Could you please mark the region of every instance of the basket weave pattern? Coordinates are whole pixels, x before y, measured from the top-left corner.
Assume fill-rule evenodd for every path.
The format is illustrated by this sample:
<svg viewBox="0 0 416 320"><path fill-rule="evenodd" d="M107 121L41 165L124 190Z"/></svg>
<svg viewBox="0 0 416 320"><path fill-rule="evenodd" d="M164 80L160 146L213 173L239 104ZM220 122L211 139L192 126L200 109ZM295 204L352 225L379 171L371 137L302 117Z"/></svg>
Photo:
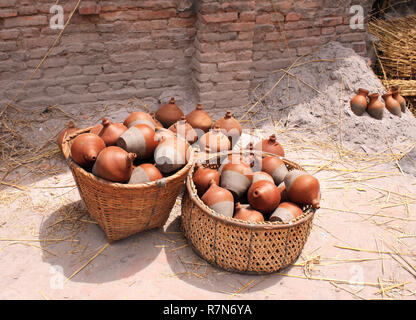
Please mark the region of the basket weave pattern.
<svg viewBox="0 0 416 320"><path fill-rule="evenodd" d="M194 170L190 170L186 184L187 188L182 203L182 228L190 246L201 257L210 263L228 271L243 273L266 274L275 272L293 263L299 256L309 235L315 211L309 206L304 208L304 214L296 219L291 225L278 222L251 223L223 216L217 213L205 205L199 197L192 179ZM282 158L289 170L297 169L304 170L298 165ZM202 166L218 169L218 165L209 161Z"/></svg>
<svg viewBox="0 0 416 320"><path fill-rule="evenodd" d="M70 148L71 142L77 136L82 133L89 132L89 129L80 130L66 138L64 142L64 154L72 173L81 197L85 204L90 215L99 225L104 231L108 239L111 241L119 240L139 232L163 226L166 222L180 192L187 175L193 164L194 152L191 150L189 162L180 170L174 174L166 178L152 182L133 185L116 183L113 183L97 177L83 169L72 160L70 156Z"/></svg>

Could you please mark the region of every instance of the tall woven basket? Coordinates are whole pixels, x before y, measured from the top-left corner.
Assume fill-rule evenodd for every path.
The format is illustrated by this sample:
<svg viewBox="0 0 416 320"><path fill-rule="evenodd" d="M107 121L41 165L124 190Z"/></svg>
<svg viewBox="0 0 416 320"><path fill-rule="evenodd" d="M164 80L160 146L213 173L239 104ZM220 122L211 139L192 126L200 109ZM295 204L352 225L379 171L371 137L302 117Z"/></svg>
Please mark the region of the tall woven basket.
<svg viewBox="0 0 416 320"><path fill-rule="evenodd" d="M206 206L198 196L193 180L194 168L188 174L186 185L186 191L182 203L181 225L190 246L197 254L211 264L231 272L254 274L266 274L273 273L292 264L299 256L310 233L315 210L309 206L303 207L304 213L290 224L279 222L250 223L221 215ZM202 161L202 166L218 169L222 160L233 152L218 154L214 158ZM303 170L300 166L286 159L282 159L289 170L297 169ZM258 153L258 156L265 157L271 155L266 153Z"/></svg>
<svg viewBox="0 0 416 320"><path fill-rule="evenodd" d="M189 172L193 165L195 151L191 150L188 163L180 170L170 176L157 181L133 185L117 183L113 183L97 177L91 173L83 169L72 160L70 154L70 146L75 138L79 135L83 133L89 132L91 128L87 128L76 132L65 138L63 145L63 152L72 173L81 197L85 204L90 215L99 225L104 231L109 241L119 240L142 231L160 227L165 224L174 205Z"/></svg>

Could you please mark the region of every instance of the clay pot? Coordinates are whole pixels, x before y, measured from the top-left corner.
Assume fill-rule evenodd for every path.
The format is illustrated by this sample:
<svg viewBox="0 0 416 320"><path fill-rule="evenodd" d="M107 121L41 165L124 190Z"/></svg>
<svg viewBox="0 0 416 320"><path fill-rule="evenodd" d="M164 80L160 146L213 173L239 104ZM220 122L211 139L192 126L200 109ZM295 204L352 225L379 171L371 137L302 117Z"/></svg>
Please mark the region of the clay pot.
<svg viewBox="0 0 416 320"><path fill-rule="evenodd" d="M298 170L294 170L289 172L286 176L284 180L289 200L293 202L302 205L312 205L315 209L319 209L320 195L320 185L318 179L307 173L303 171Z"/></svg>
<svg viewBox="0 0 416 320"><path fill-rule="evenodd" d="M150 112L149 114L152 118L155 124L155 130L159 130L159 129L163 128L163 124L155 118L155 114L154 112Z"/></svg>
<svg viewBox="0 0 416 320"><path fill-rule="evenodd" d="M76 137L73 141L71 148L71 157L75 163L79 165L84 168L89 168L93 165L97 158L99 154L106 146L104 141L100 137L95 134L91 133L83 133Z"/></svg>
<svg viewBox="0 0 416 320"><path fill-rule="evenodd" d="M303 214L303 210L297 205L293 203L289 202L282 202L278 207L273 213L270 218L269 221L274 222L279 221L284 223L288 223L293 220L302 215Z"/></svg>
<svg viewBox="0 0 416 320"><path fill-rule="evenodd" d="M263 214L255 210L250 207L244 208L240 203L236 203L235 209L235 213L234 218L240 220L256 223L259 222L264 222L264 219Z"/></svg>
<svg viewBox="0 0 416 320"><path fill-rule="evenodd" d="M287 193L286 187L284 182L282 182L279 186L278 184L278 188L280 192L281 196L281 203L284 202L290 201L289 200Z"/></svg>
<svg viewBox="0 0 416 320"><path fill-rule="evenodd" d="M382 102L378 99L379 95L378 93L374 93L368 95L370 102L368 103L367 112L370 116L376 119L381 120L383 117L384 110L384 106Z"/></svg>
<svg viewBox="0 0 416 320"><path fill-rule="evenodd" d="M394 115L401 117L401 107L399 102L393 98L392 93L393 92L389 92L385 94L382 97L385 102L386 109L388 110Z"/></svg>
<svg viewBox="0 0 416 320"><path fill-rule="evenodd" d="M101 124L99 124L95 126L90 129L90 133L92 133L98 135L99 135L99 134L103 128L103 125Z"/></svg>
<svg viewBox="0 0 416 320"><path fill-rule="evenodd" d="M279 158L273 156L269 156L262 159L262 171L266 172L272 176L276 185L280 185L280 183L284 181L285 177L288 173L288 170L284 162Z"/></svg>
<svg viewBox="0 0 416 320"><path fill-rule="evenodd" d="M138 159L145 159L150 158L153 154L159 142L157 140L155 136L155 132L149 125L145 124L136 124L130 128L119 137L116 145L129 152L135 153Z"/></svg>
<svg viewBox="0 0 416 320"><path fill-rule="evenodd" d="M187 141L176 137L172 137L168 138L164 137L159 143L154 153L154 158L157 166L160 171L167 174L177 170L183 167L187 163L188 159L188 151L190 147Z"/></svg>
<svg viewBox="0 0 416 320"><path fill-rule="evenodd" d="M216 212L225 215L223 216L233 217L234 209L234 199L232 193L226 189L220 187L216 184L214 180L211 180L209 189L205 193L201 199L206 205Z"/></svg>
<svg viewBox="0 0 416 320"><path fill-rule="evenodd" d="M67 126L67 127L60 131L60 132L57 138L57 143L61 151L63 146L62 146L64 139L70 135L78 130L79 130L75 125L73 121L70 121Z"/></svg>
<svg viewBox="0 0 416 320"><path fill-rule="evenodd" d="M145 163L133 169L129 182L129 184L137 184L155 181L163 178L163 176L159 170L153 165L148 163Z"/></svg>
<svg viewBox="0 0 416 320"><path fill-rule="evenodd" d="M169 138L176 137L175 133L172 131L168 129L165 128L161 128L157 130L155 134L155 139L158 141L160 141L164 138Z"/></svg>
<svg viewBox="0 0 416 320"><path fill-rule="evenodd" d="M215 181L216 185L220 185L220 177L221 177L220 173L216 170L209 168L205 168L199 163L197 163L196 166L197 169L193 177L193 181L197 189L198 193L200 197L207 191L210 185L210 181L213 180Z"/></svg>
<svg viewBox="0 0 416 320"><path fill-rule="evenodd" d="M253 184L259 181L268 181L274 183L274 181L273 177L269 174L265 172L261 171L257 172L254 172L253 175L252 184Z"/></svg>
<svg viewBox="0 0 416 320"><path fill-rule="evenodd" d="M183 115L184 115L181 109L176 105L175 100L174 98L171 98L170 102L161 106L156 113L156 119L160 121L166 129L167 128L171 126L175 123L180 120Z"/></svg>
<svg viewBox="0 0 416 320"><path fill-rule="evenodd" d="M242 133L242 128L238 120L235 119L232 114L231 111L228 110L223 118L220 119L216 121L214 125L218 125L223 133L223 134L227 136L231 142L232 147L234 147L238 141Z"/></svg>
<svg viewBox="0 0 416 320"><path fill-rule="evenodd" d="M251 185L253 172L248 164L243 162L237 163L233 163L229 162L223 166L221 173L221 187L225 188L231 191L237 198L241 198L245 193Z"/></svg>
<svg viewBox="0 0 416 320"><path fill-rule="evenodd" d="M201 136L199 140L199 144L202 151L204 151L208 153L215 153L231 149L231 144L228 138L221 131L220 127L216 125L215 124L214 128L207 133Z"/></svg>
<svg viewBox="0 0 416 320"><path fill-rule="evenodd" d="M192 126L188 123L184 115L178 122L177 122L168 128L178 136L186 140L187 142L191 144L195 143L198 139L198 136L196 132Z"/></svg>
<svg viewBox="0 0 416 320"><path fill-rule="evenodd" d="M276 135L274 134L269 137L269 139L265 139L261 142L257 143L254 147L255 150L257 150L270 153L275 155L278 156L284 157L285 155L283 148L280 143L276 141Z"/></svg>
<svg viewBox="0 0 416 320"><path fill-rule="evenodd" d="M98 156L96 161L92 169L92 173L97 176L101 178L112 182L116 182L123 183L128 182L131 176L133 168L133 162L137 156L133 153L129 153L119 147L115 146L111 146L102 150Z"/></svg>
<svg viewBox="0 0 416 320"><path fill-rule="evenodd" d="M123 124L128 128L129 128L137 124L145 124L149 126L154 130L156 129L156 125L155 122L150 114L143 112L132 112L125 120Z"/></svg>
<svg viewBox="0 0 416 320"><path fill-rule="evenodd" d="M121 123L111 123L108 119L104 118L103 117L102 123L103 127L99 134L98 135L103 139L106 144L106 146L116 146L118 138L125 132L129 129Z"/></svg>
<svg viewBox="0 0 416 320"><path fill-rule="evenodd" d="M406 100L400 93L400 92L399 88L394 88L392 91L392 95L395 100L399 102L401 107L401 110L404 114L406 111Z"/></svg>
<svg viewBox="0 0 416 320"><path fill-rule="evenodd" d="M189 113L186 117L186 119L191 126L195 129L199 129L206 133L207 132L208 132L212 125L212 120L211 118L205 110L204 112L202 105L198 104L196 108L196 109Z"/></svg>
<svg viewBox="0 0 416 320"><path fill-rule="evenodd" d="M248 201L251 207L265 214L271 214L278 206L280 202L281 198L280 192L276 185L272 182L263 180L252 184L248 191Z"/></svg>
<svg viewBox="0 0 416 320"><path fill-rule="evenodd" d="M367 98L369 91L365 89L359 88L356 96L355 96L350 100L350 104L352 112L358 116L359 116L363 115L366 110L368 105Z"/></svg>

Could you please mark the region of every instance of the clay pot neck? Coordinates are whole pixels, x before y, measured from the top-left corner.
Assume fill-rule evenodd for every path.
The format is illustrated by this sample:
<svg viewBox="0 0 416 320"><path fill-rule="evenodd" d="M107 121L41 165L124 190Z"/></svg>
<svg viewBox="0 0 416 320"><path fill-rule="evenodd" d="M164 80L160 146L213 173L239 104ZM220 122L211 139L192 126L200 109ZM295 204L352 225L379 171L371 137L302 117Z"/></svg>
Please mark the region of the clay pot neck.
<svg viewBox="0 0 416 320"><path fill-rule="evenodd" d="M393 93L391 92L389 92L385 94L381 97L385 100L386 100L390 98L391 98Z"/></svg>
<svg viewBox="0 0 416 320"><path fill-rule="evenodd" d="M376 93L372 94L368 95L368 96L370 100L370 101L374 101L378 99L379 95L378 93Z"/></svg>
<svg viewBox="0 0 416 320"><path fill-rule="evenodd" d="M360 89L359 87L358 92L359 95L368 96L369 92L368 90L361 88Z"/></svg>
<svg viewBox="0 0 416 320"><path fill-rule="evenodd" d="M229 109L226 113L224 118L227 119L231 119L233 116L230 110Z"/></svg>
<svg viewBox="0 0 416 320"><path fill-rule="evenodd" d="M110 121L108 119L104 118L102 120L102 124L105 128L106 127L110 125Z"/></svg>
<svg viewBox="0 0 416 320"><path fill-rule="evenodd" d="M243 209L242 208L241 203L239 202L237 202L235 206L236 211Z"/></svg>
<svg viewBox="0 0 416 320"><path fill-rule="evenodd" d="M172 97L169 102L169 104L175 104L175 99Z"/></svg>
<svg viewBox="0 0 416 320"><path fill-rule="evenodd" d="M68 124L68 128L70 129L75 128L75 125L73 121L70 121Z"/></svg>
<svg viewBox="0 0 416 320"><path fill-rule="evenodd" d="M270 144L274 144L276 141L276 135L274 134L269 137L269 142Z"/></svg>
<svg viewBox="0 0 416 320"><path fill-rule="evenodd" d="M203 110L203 108L201 104L198 104L196 108L196 110Z"/></svg>

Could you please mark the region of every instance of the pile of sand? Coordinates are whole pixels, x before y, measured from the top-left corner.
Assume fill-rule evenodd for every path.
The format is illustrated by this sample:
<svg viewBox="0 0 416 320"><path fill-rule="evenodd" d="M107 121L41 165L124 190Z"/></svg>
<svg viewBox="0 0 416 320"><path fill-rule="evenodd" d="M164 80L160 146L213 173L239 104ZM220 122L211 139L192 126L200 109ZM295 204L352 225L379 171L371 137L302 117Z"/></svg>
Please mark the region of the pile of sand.
<svg viewBox="0 0 416 320"><path fill-rule="evenodd" d="M363 116L357 116L351 111L349 101L355 96L357 88L365 88L372 92L382 94L386 92L385 88L369 66L364 58L358 55L351 49L343 47L340 43L335 42L328 45L313 55L301 59L290 71L290 82L285 77L278 85L266 98L265 104L269 110L263 109L258 118L272 114L288 126L300 127L312 130L319 128L327 128L322 132L334 140L340 141L341 136L343 144L352 149L363 149L367 152L380 152L390 145L413 143L416 139L416 118L408 111L400 118L385 110L383 120L372 119L366 112ZM285 72L277 71L265 83L264 93L271 89Z"/></svg>

